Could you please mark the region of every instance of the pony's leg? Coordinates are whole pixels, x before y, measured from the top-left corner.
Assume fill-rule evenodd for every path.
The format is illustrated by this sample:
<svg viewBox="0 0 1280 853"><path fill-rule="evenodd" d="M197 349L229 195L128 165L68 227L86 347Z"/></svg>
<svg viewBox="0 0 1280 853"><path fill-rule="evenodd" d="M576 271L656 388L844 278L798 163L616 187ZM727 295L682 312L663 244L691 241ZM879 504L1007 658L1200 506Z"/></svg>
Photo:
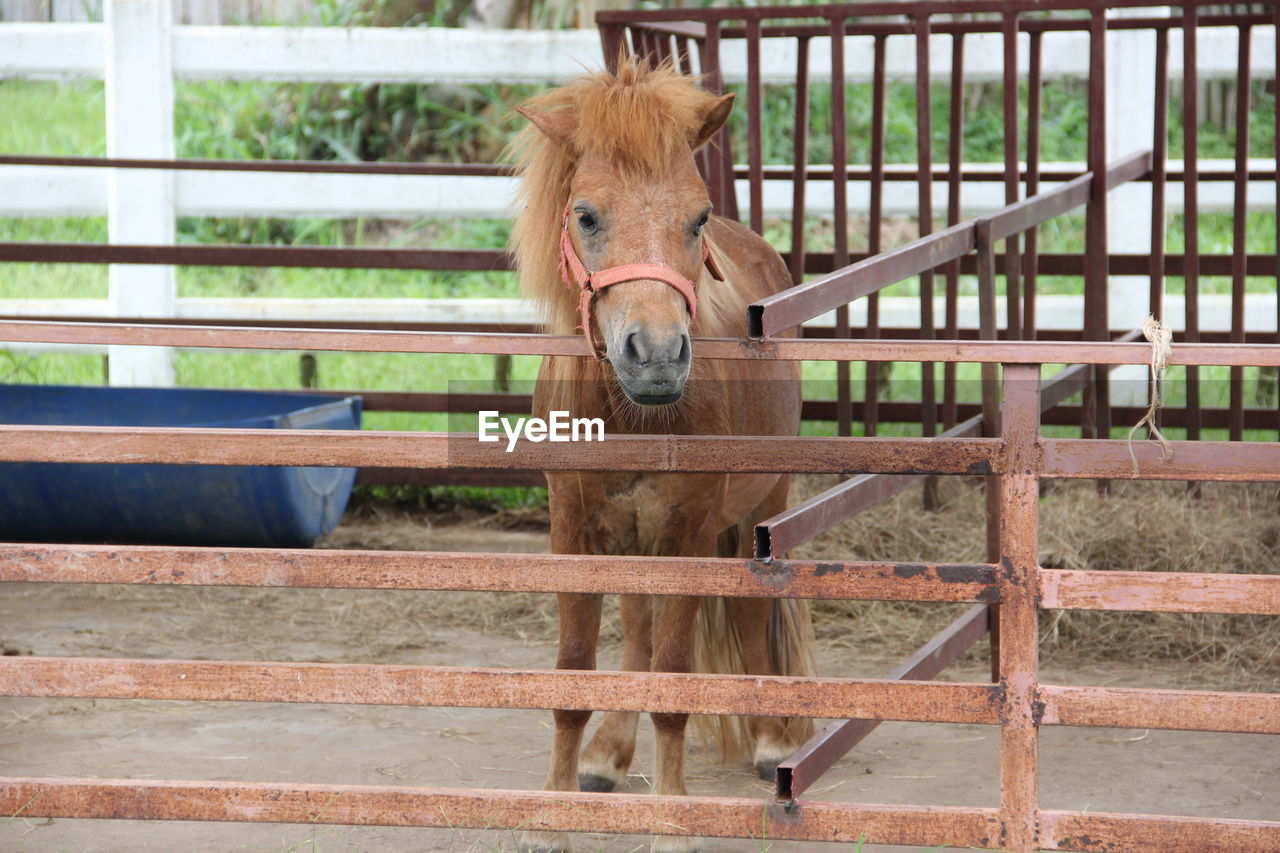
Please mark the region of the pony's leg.
<svg viewBox="0 0 1280 853"><path fill-rule="evenodd" d="M639 714L632 712L607 712L581 757L578 780L581 791L611 792L624 778L630 766L634 755ZM621 616L624 640L622 667L623 671L649 671L652 656L652 627L653 601L650 595L628 595L621 598Z"/></svg>
<svg viewBox="0 0 1280 853"><path fill-rule="evenodd" d="M597 642L601 616L602 595L560 594L558 598L560 629L556 669L590 670L595 668ZM590 711L554 710L554 731L551 763L544 789L552 791L577 791L577 759L585 727L591 715ZM557 853L570 850L568 833L525 832L521 835L518 846L521 853Z"/></svg>
<svg viewBox="0 0 1280 853"><path fill-rule="evenodd" d="M694 622L701 600L695 597L661 597L655 599L653 641L654 645L653 668L655 672L689 673L692 666L692 638ZM654 793L660 796L681 796L687 794L684 771L686 714L655 714L651 715L655 731L656 747L656 763ZM698 839L667 836L659 836L654 839L652 850L656 853L689 853L698 849Z"/></svg>

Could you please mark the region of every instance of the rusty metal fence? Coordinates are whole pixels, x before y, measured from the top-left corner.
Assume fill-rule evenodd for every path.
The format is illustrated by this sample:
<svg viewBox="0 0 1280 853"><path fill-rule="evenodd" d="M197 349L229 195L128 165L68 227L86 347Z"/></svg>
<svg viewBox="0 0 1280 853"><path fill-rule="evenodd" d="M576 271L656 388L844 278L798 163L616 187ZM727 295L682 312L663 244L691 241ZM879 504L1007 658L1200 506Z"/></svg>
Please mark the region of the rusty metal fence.
<svg viewBox="0 0 1280 853"><path fill-rule="evenodd" d="M967 602L976 606L886 680L639 673L530 671L422 666L36 657L0 657L0 695L580 709L827 717L839 721L782 766L776 801L404 787L0 777L0 813L29 816L298 822L582 831L979 847L1013 850L1280 850L1280 822L1043 809L1038 796L1038 730L1045 725L1110 726L1280 734L1280 694L1061 686L1041 682L1037 656L1039 611L1047 609L1136 610L1280 615L1280 576L1046 570L1038 566L1038 483L1051 478L1113 479L1135 476L1127 442L1042 436L1041 415L1084 389L1087 434L1109 435L1105 371L1116 364L1148 364L1148 344L1107 338L1106 276L1132 262L1105 252L1106 192L1129 181L1150 181L1161 194L1169 177L1161 144L1107 165L1100 141L1090 146L1089 171L1039 193L1040 169L1018 165L1016 138L1009 167L1010 205L994 214L948 227L901 248L858 260L837 246L827 275L751 306L752 338L697 341L700 358L982 364L986 381L981 409L964 422L948 394L922 399L923 438L611 436L603 444L526 444L507 454L461 434L0 426L0 461L344 466L424 469L834 472L854 477L758 527L755 559L303 551L18 544L0 545L0 581L408 589L568 591ZM833 803L803 797L821 772L880 719L993 725L1000 730L1000 800L984 808ZM777 9L679 11L690 23L671 25L675 12L602 14L607 51L624 35L640 50L687 57L700 46L704 71L719 38L759 39L787 34L801 40L868 27L880 51L889 36L953 31L958 45L968 27L995 27L1006 36L1084 27L1098 52L1109 21L1102 3L1076 2L1088 17L1040 19L1011 1L965 5L999 19L932 23L956 4L808 7L805 23L764 24L795 13ZM487 330L324 329L55 320L0 320L0 340L286 350L587 356L581 339ZM912 481L930 475L987 477L989 552L983 564L817 563L786 559L785 552ZM839 321L832 337L774 338L775 333L912 276L956 275L968 269L978 275L983 319L974 340L930 320L908 338L869 327L858 340ZM390 256L360 249L0 245L0 260L271 265L382 266ZM1085 277L1090 320L1080 340L1035 340L1034 276L1056 266L1035 250L1035 226L1084 205L1088 214L1088 250L1062 267ZM1140 479L1280 481L1280 444L1177 441L1169 458L1145 442L1134 447ZM1247 339L1242 319L1225 342L1176 341L1170 365L1280 368L1280 347ZM991 681L934 683L927 681L991 625L995 651ZM1148 264L1155 310L1165 274L1185 275L1189 295L1203 263L1191 238L1181 259L1154 250ZM472 269L505 264L497 253L400 251L399 263ZM1246 256L1241 240L1229 260L1242 288L1245 274L1275 275L1275 256ZM1002 273L1011 293L1007 340L998 339L994 293ZM1198 24L1194 5L1179 19L1125 19L1161 32ZM754 202L765 171L757 151L746 167ZM793 271L827 263L815 253L792 252ZM731 158L705 160L713 190ZM861 15L909 15L908 22L859 23ZM1262 23L1248 14L1211 22L1244 28ZM1192 196L1197 178L1193 155L1180 176ZM1226 419L1250 425L1234 396ZM855 410L847 398L838 403L846 429ZM1256 175L1234 171L1238 193ZM126 162L117 167L173 167L172 163ZM1046 378L1043 365L1076 365ZM919 175L926 185L934 166L922 160ZM824 177L804 163L805 179Z"/></svg>
<svg viewBox="0 0 1280 853"><path fill-rule="evenodd" d="M990 476L998 485L997 554L984 564L842 563L765 560L240 550L20 544L0 546L0 579L8 581L430 589L526 590L950 601L995 604L999 611L998 680L987 683L502 670L439 667L23 657L0 658L2 695L634 710L698 713L808 714L839 719L907 720L998 725L1001 733L1001 798L992 808L873 806L785 798L769 806L752 800L388 787L33 778L0 778L0 812L32 816L299 822L322 812L324 823L493 827L737 836L922 845L944 844L1017 850L1273 850L1280 846L1280 823L1040 809L1037 796L1037 732L1042 725L1115 726L1280 734L1280 695L1048 685L1038 678L1038 611L1062 608L1280 614L1280 577L1047 570L1037 567L1038 481L1043 478L1109 478L1130 476L1129 451L1124 441L1042 438L1039 427L1041 363L1146 363L1150 348L1138 343L703 340L703 357L783 359L874 357L1004 365L1000 432L992 437L834 438L615 436L596 446L526 445L508 456L457 435L149 429L7 427L0 431L0 460L302 465L447 465L450 457L462 464L533 469L692 471L744 470ZM1280 453L1274 443L1176 442L1174 457L1162 461L1154 445L1136 447L1142 478L1280 481ZM314 349L586 354L580 339L541 337L315 331L303 334ZM4 336L217 346L297 346L293 331L4 324ZM1171 364L1280 365L1280 349L1250 344L1189 344L1173 348Z"/></svg>

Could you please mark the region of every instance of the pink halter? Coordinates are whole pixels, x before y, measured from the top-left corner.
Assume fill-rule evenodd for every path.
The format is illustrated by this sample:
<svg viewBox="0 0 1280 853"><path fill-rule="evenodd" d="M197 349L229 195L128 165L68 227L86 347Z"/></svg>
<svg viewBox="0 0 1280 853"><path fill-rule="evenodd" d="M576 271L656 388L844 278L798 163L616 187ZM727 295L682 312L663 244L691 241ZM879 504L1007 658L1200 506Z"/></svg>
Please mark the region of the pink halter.
<svg viewBox="0 0 1280 853"><path fill-rule="evenodd" d="M595 357L599 360L606 360L594 339L592 328L592 305L596 294L605 288L620 283L638 280L658 280L675 289L684 297L689 309L691 324L696 315L697 297L695 284L671 268L663 265L643 263L621 265L594 272L587 270L573 247L568 228L571 207L567 203L562 223L560 242L560 270L563 279L568 286L577 286L581 289L579 309L581 328ZM701 242L701 260L716 281L723 281L723 277L710 253L709 246L704 236Z"/></svg>

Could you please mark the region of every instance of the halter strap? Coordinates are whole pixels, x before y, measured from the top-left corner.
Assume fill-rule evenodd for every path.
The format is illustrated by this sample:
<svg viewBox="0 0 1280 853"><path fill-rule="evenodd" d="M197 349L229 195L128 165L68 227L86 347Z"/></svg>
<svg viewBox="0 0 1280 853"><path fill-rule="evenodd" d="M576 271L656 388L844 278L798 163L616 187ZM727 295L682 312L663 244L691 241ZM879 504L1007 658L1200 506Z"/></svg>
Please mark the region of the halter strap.
<svg viewBox="0 0 1280 853"><path fill-rule="evenodd" d="M568 225L571 209L567 203L562 223L560 242L560 272L567 286L576 286L581 290L579 304L580 326L595 357L602 362L606 358L595 342L592 330L592 307L596 294L608 287L621 283L638 280L657 280L673 288L685 298L690 314L690 323L696 316L697 296L695 283L668 266L658 264L638 263L617 266L594 272L585 267L574 248L569 234ZM710 252L707 240L704 236L701 242L701 260L715 280L723 282L723 276Z"/></svg>

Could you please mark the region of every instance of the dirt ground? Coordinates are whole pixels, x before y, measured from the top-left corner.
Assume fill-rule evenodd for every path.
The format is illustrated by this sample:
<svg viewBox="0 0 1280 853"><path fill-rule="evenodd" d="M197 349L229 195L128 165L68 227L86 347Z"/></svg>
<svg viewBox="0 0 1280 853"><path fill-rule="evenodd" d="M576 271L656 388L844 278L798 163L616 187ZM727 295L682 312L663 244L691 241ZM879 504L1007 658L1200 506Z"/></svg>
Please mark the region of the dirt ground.
<svg viewBox="0 0 1280 853"><path fill-rule="evenodd" d="M537 789L541 786L550 745L549 713L533 711L0 698L0 762L4 775L54 775ZM454 593L110 587L0 584L0 638L8 653L493 666L549 668L555 659L550 597L541 600L539 618L508 625L500 596ZM1048 807L1280 820L1280 739L1265 736L1049 727L1042 730L1042 803ZM0 851L467 851L511 851L516 841L513 832L349 827L49 820L19 817L0 818ZM992 727L886 722L805 795L814 800L990 806L998 804L998 735ZM431 525L418 520L364 519L345 523L325 544L456 550L546 551L546 535L536 530L499 530L473 523ZM1101 685L1188 686L1187 664L1105 663L1065 670L1045 667L1045 681ZM703 750L691 750L689 788L693 794L769 797L772 790L745 767L724 766ZM820 671L831 676L882 676L902 654L868 635L863 643L828 644L819 649ZM711 840L708 850L760 853L843 849L836 845ZM645 793L653 759L647 721L626 791ZM581 836L579 851L647 850L644 837ZM946 673L956 680L983 680L987 668L977 659ZM444 600L473 617L444 625L431 616ZM601 666L616 667L619 648L609 644Z"/></svg>

